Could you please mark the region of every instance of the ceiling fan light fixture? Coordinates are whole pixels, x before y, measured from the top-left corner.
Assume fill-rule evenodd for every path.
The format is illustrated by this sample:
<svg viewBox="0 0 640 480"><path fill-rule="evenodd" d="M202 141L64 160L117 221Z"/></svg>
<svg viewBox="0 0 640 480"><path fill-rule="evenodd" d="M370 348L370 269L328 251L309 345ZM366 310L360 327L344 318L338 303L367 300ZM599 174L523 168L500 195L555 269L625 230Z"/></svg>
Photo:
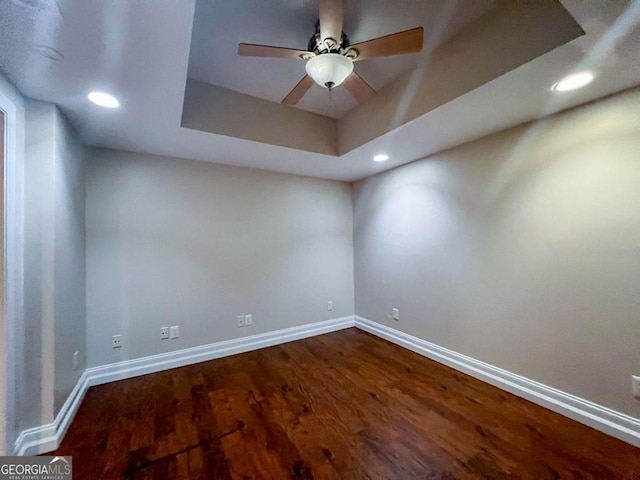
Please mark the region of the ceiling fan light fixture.
<svg viewBox="0 0 640 480"><path fill-rule="evenodd" d="M342 84L347 77L353 72L353 62L351 59L339 54L333 53L326 53L314 57L308 60L305 68L308 75L319 85L325 88L333 88Z"/></svg>

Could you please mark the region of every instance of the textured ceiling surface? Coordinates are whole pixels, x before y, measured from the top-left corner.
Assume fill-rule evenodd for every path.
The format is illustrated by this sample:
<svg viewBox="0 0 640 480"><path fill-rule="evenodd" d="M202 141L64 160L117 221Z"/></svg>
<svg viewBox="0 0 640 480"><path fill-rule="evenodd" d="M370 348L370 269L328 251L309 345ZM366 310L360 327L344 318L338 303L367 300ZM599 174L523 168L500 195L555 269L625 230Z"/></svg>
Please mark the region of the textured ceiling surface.
<svg viewBox="0 0 640 480"><path fill-rule="evenodd" d="M499 77L392 131L338 157L189 129L180 127L196 4L195 0L1 0L0 5L0 68L26 96L58 104L77 129L85 142L90 145L351 181L415 160L487 134L608 95L640 84L640 1L564 0L560 1L585 31L585 35ZM562 95L550 91L549 87L568 72L587 67L596 73L596 80L586 88ZM106 110L90 104L85 97L91 89L105 89L120 97L122 108ZM315 5L311 0L283 0L277 4L302 5L311 22ZM392 13L398 15L406 4L442 4L438 1L398 0L391 3L397 6ZM382 150L392 157L385 163L372 163L372 156ZM236 41L275 43L280 39L242 37ZM212 4L240 4L241 0L211 0ZM380 24L394 21L390 13L388 18L378 18ZM446 28L447 19L437 21L438 28ZM346 26L349 34L354 35L357 28Z"/></svg>
<svg viewBox="0 0 640 480"><path fill-rule="evenodd" d="M305 74L305 62L296 60L243 57L237 56L237 44L242 43L253 43L306 50L309 39L315 31L318 12L316 2L299 0L275 1L254 0L228 1L196 0L189 61L188 76L194 79L279 103ZM425 50L432 49L453 36L471 22L490 9L496 0L422 1L348 0L343 29L352 44L420 26L425 27ZM354 68L374 89L379 90L399 75L415 66L420 58L420 54L407 54L356 62ZM337 88L330 97L326 89L314 85L298 104L298 108L339 119L357 104L343 88Z"/></svg>

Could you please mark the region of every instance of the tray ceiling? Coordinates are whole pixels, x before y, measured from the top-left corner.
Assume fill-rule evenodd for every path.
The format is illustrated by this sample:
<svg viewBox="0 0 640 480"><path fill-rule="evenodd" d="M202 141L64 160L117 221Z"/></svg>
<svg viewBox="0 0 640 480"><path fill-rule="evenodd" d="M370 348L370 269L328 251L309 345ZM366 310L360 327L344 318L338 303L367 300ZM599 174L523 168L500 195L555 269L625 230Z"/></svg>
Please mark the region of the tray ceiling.
<svg viewBox="0 0 640 480"><path fill-rule="evenodd" d="M581 27L560 3L551 0L531 3L513 2L500 2L471 21L466 12L454 8L434 10L436 3L406 2L414 8L413 17L406 18L404 9L400 9L406 22L413 22L422 14L424 19L432 18L423 13L433 9L432 16L442 18L431 26L431 38L427 38L422 52L393 58L407 57L405 66L383 85L376 85L378 92L359 105L327 101L327 91L320 87L311 90L325 97L318 103L348 111L337 119L283 105L277 99L286 95L287 91L266 99L213 83L191 78L187 80L181 125L186 128L330 155L340 155L357 148L554 49L583 35ZM267 76L260 80L265 84L264 93L277 91L275 77L292 75L279 67L284 62L304 65L304 61L239 57L228 57L228 64L245 65L249 62L262 62L274 72L274 79ZM388 33L361 33L356 30L356 42ZM392 27L391 32L416 27L415 22ZM247 89L258 88L260 83L246 82ZM365 60L355 63L359 65L388 59ZM222 66L211 70L216 73L227 72ZM275 36L266 41L250 39L257 43L270 43ZM225 18L246 17L227 13ZM205 3L209 8L212 3L199 0L198 5ZM345 91L338 86L336 95ZM257 17L264 19L258 7ZM257 70L248 80L256 79ZM451 25L459 26L458 32ZM196 19L200 18L196 7Z"/></svg>
<svg viewBox="0 0 640 480"><path fill-rule="evenodd" d="M196 0L188 70L189 78L279 103L305 74L305 61L244 57L237 56L237 46L240 42L279 46L306 50L309 39L315 31L315 24L318 19L318 8L315 1L294 0L280 1L246 0L229 2L205 0ZM379 0L348 0L345 15L344 30L352 44L420 26L425 27L425 50L432 49L453 36L496 4L496 0L462 0L457 2L409 1L396 2ZM422 54L408 54L356 62L354 70L378 91L401 74L413 68L420 60ZM343 88L337 88L330 98L327 90L315 85L295 107L334 118L340 118L357 104Z"/></svg>

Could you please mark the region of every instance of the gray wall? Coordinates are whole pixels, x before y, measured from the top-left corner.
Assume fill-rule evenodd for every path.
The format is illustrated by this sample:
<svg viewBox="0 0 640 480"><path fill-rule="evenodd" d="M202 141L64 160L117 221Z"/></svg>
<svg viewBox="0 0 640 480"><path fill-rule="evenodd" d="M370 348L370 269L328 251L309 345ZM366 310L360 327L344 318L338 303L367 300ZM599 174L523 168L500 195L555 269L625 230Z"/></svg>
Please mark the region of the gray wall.
<svg viewBox="0 0 640 480"><path fill-rule="evenodd" d="M87 248L87 341L88 365L93 366L354 314L351 188L345 183L191 161L109 150L95 150L87 170L86 244ZM181 338L160 341L160 326L180 325ZM240 314L253 314L254 323L252 327L236 328L236 316ZM111 336L122 334L123 348L111 349ZM328 300L334 301L334 311L327 311Z"/></svg>
<svg viewBox="0 0 640 480"><path fill-rule="evenodd" d="M75 138L75 134L55 105L36 101L26 101L25 173L25 249L24 258L25 312L23 346L17 367L20 371L18 386L18 430L52 422L83 370L83 361L77 370L73 370L73 351L84 352L85 336L85 314L84 189L83 184L84 150Z"/></svg>
<svg viewBox="0 0 640 480"><path fill-rule="evenodd" d="M56 217L55 222L55 277L54 281L56 286L54 343L55 363L54 410L56 414L68 396L82 373L85 364L86 316L85 273L85 176L86 149L65 117L56 108L56 160L54 168ZM78 367L74 369L73 356L76 351L80 354Z"/></svg>
<svg viewBox="0 0 640 480"><path fill-rule="evenodd" d="M27 100L25 107L25 205L24 330L22 355L18 360L17 367L20 371L18 386L18 430L49 423L53 420L53 385L54 381L53 342L53 305L52 294L53 270L54 212L51 200L54 195L53 169L55 152L55 105Z"/></svg>
<svg viewBox="0 0 640 480"><path fill-rule="evenodd" d="M354 185L354 241L356 313L445 347L631 415L640 417L640 403L631 396L631 375L640 373L640 90L635 90L526 126L500 133L370 178ZM400 322L389 319L392 307L400 308Z"/></svg>

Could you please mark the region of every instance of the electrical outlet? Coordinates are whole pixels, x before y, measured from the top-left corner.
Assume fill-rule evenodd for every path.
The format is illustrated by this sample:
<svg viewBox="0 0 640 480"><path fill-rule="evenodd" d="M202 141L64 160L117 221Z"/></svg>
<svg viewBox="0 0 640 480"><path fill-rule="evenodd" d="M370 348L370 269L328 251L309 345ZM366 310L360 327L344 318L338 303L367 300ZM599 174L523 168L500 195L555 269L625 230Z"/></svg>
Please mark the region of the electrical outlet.
<svg viewBox="0 0 640 480"><path fill-rule="evenodd" d="M252 316L250 313L249 315L245 315L245 326L249 326L253 324Z"/></svg>
<svg viewBox="0 0 640 480"><path fill-rule="evenodd" d="M173 339L179 338L179 326L171 326L170 329L170 338Z"/></svg>
<svg viewBox="0 0 640 480"><path fill-rule="evenodd" d="M237 327L244 327L245 325L245 316L243 315L238 315L237 318Z"/></svg>
<svg viewBox="0 0 640 480"><path fill-rule="evenodd" d="M119 334L117 335L113 335L112 338L112 348L121 348L122 344L122 342L121 335Z"/></svg>
<svg viewBox="0 0 640 480"><path fill-rule="evenodd" d="M73 355L73 369L74 371L78 369L80 364L79 351L75 351Z"/></svg>
<svg viewBox="0 0 640 480"><path fill-rule="evenodd" d="M160 338L163 339L168 339L169 337L169 327L161 327L160 330Z"/></svg>
<svg viewBox="0 0 640 480"><path fill-rule="evenodd" d="M327 309L328 311L332 311L333 309L333 301L328 301L327 305Z"/></svg>
<svg viewBox="0 0 640 480"><path fill-rule="evenodd" d="M400 319L399 314L399 309L397 308L393 308L392 311L392 318L397 321L401 320Z"/></svg>
<svg viewBox="0 0 640 480"><path fill-rule="evenodd" d="M638 399L640 400L640 376L632 376L632 388L633 396Z"/></svg>

